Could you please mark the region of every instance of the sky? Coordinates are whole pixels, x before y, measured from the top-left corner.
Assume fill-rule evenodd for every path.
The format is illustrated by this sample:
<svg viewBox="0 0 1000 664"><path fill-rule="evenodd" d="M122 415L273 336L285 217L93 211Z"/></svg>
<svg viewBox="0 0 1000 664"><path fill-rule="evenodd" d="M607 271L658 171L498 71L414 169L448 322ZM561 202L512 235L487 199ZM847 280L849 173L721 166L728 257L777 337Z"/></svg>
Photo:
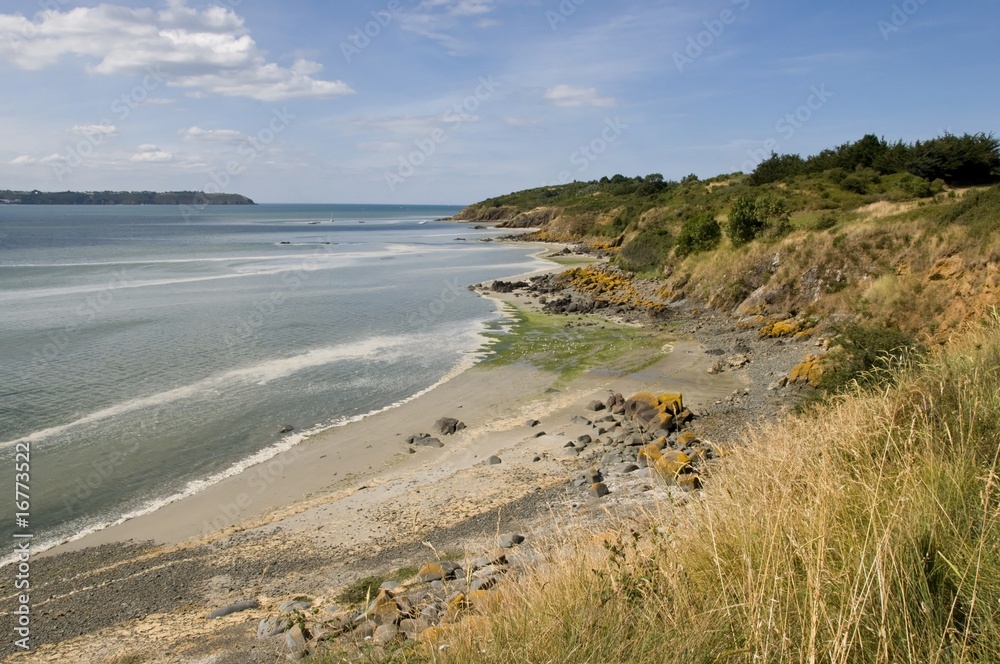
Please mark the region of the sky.
<svg viewBox="0 0 1000 664"><path fill-rule="evenodd" d="M911 141L942 135L999 131L1000 0L844 0L820 3L785 0L309 0L175 0L151 1L3 0L0 14L0 190L191 190L245 194L260 203L465 204L516 190L604 176L662 174L668 179L750 171L771 152L809 154L872 134Z"/></svg>

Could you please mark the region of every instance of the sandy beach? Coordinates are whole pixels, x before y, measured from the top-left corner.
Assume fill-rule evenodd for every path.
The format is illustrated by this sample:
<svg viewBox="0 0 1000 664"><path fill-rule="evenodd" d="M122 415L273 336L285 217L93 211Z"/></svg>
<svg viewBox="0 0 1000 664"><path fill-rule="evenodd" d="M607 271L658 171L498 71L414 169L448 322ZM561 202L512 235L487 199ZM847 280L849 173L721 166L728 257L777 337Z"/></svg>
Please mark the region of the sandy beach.
<svg viewBox="0 0 1000 664"><path fill-rule="evenodd" d="M255 625L278 600L297 595L333 597L338 589L364 575L384 573L451 550L457 555L488 546L503 531L529 532L551 528L559 516L606 512L631 499L626 491L600 502L589 501L570 485L572 475L586 463L561 453L566 442L591 429L572 421L592 399L606 399L610 393L681 391L693 412L705 413L752 382L746 371L711 375L707 370L716 359L690 335L664 335L664 356L656 363L626 375L613 366L597 368L565 382L556 375L525 364L474 366L406 404L313 436L282 455L159 510L48 551L34 561L35 598L36 645L30 654L3 652L17 662L99 661L126 653L143 652L159 662L215 661L269 661L254 637ZM407 437L430 431L440 417L457 417L467 428L442 439L440 448L407 445ZM246 599L258 599L261 607L221 621L204 621L207 611ZM198 659L219 652L235 653L232 659ZM513 296L495 295L501 301L524 303ZM486 463L494 455L501 463Z"/></svg>

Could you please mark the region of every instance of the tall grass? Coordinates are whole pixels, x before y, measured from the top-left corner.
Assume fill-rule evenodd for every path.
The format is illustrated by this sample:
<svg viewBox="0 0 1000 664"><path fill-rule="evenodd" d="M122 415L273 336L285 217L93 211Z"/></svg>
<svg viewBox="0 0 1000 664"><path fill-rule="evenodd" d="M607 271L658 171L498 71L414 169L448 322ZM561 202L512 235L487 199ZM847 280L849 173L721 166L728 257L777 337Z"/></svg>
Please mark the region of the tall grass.
<svg viewBox="0 0 1000 664"><path fill-rule="evenodd" d="M1000 662L1000 506L997 467L1000 433L1000 326L995 321L916 366L899 369L891 386L878 393L856 390L810 412L746 433L744 442L708 482L703 495L683 507L660 506L630 525L599 537L577 534L525 577L502 588L501 606L446 633L447 648L429 647L422 656L433 662L674 662L679 663L754 662Z"/></svg>

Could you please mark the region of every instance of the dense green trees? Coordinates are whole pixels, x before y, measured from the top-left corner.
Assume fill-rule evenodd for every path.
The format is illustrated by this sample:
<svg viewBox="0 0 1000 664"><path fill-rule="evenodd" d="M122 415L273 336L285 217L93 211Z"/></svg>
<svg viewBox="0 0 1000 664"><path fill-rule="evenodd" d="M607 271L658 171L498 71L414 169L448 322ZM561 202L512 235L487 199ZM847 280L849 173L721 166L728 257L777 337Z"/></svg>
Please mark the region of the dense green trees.
<svg viewBox="0 0 1000 664"><path fill-rule="evenodd" d="M926 141L907 144L900 141L892 144L870 133L858 141L844 144L805 159L797 155L779 155L775 153L757 166L750 178L751 185L759 186L803 174L821 173L835 169L866 173L855 179L844 179L846 189L860 193L865 189L865 180L871 180L872 176L908 173L929 181L939 179L951 186L973 186L1000 182L1000 142L991 134L957 135L948 134Z"/></svg>

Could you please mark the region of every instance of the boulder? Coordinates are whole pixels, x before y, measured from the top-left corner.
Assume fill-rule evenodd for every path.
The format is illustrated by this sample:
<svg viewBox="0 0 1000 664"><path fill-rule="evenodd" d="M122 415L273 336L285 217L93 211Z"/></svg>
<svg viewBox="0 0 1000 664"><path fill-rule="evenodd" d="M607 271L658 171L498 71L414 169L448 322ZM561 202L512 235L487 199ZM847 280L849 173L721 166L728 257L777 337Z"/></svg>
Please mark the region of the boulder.
<svg viewBox="0 0 1000 664"><path fill-rule="evenodd" d="M395 624L383 624L376 629L372 638L374 643L381 645L387 645L397 638L399 631Z"/></svg>
<svg viewBox="0 0 1000 664"><path fill-rule="evenodd" d="M410 444L417 446L424 447L442 448L445 445L437 438L428 436L426 437L414 438Z"/></svg>
<svg viewBox="0 0 1000 664"><path fill-rule="evenodd" d="M591 411L597 412L605 409L605 405L603 401L595 400L589 403L586 408Z"/></svg>
<svg viewBox="0 0 1000 664"><path fill-rule="evenodd" d="M500 457L493 455L495 456L490 456L487 460L487 465L498 465L502 464L502 460Z"/></svg>
<svg viewBox="0 0 1000 664"><path fill-rule="evenodd" d="M608 495L610 491L604 482L597 482L590 486L589 492L593 497L600 498Z"/></svg>
<svg viewBox="0 0 1000 664"><path fill-rule="evenodd" d="M264 640L283 633L287 631L293 626L294 622L290 617L284 616L271 616L262 620L259 624L257 630L257 639Z"/></svg>
<svg viewBox="0 0 1000 664"><path fill-rule="evenodd" d="M281 433L289 433L293 431L295 427L293 425L289 424L283 424L279 431Z"/></svg>
<svg viewBox="0 0 1000 664"><path fill-rule="evenodd" d="M667 450L655 463L650 465L660 476L668 480L675 480L679 474L690 469L690 457L683 452L676 450Z"/></svg>
<svg viewBox="0 0 1000 664"><path fill-rule="evenodd" d="M288 653L289 658L296 659L300 659L304 657L308 654L308 635L303 629L301 625L295 625L289 631L285 633L285 648Z"/></svg>
<svg viewBox="0 0 1000 664"><path fill-rule="evenodd" d="M523 535L511 533L503 534L498 538L498 545L503 549L510 549L524 542L525 539Z"/></svg>
<svg viewBox="0 0 1000 664"><path fill-rule="evenodd" d="M444 417L437 420L434 425L434 431L441 435L452 435L461 430L465 429L467 425L455 418L448 417Z"/></svg>
<svg viewBox="0 0 1000 664"><path fill-rule="evenodd" d="M533 428L539 425L540 425L540 421L536 419L531 419L525 422L525 426L530 427L528 428Z"/></svg>

